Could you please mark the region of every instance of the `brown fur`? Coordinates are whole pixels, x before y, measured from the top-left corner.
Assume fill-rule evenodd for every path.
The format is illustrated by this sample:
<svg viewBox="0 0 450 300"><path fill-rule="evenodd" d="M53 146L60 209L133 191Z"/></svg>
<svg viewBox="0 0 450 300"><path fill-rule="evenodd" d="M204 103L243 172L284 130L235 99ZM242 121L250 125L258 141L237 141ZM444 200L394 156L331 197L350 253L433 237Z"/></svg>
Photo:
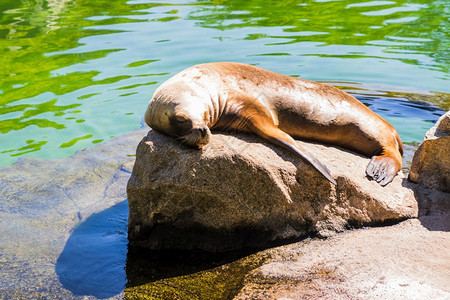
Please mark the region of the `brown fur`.
<svg viewBox="0 0 450 300"><path fill-rule="evenodd" d="M295 142L293 137L337 145L373 157L365 172L383 185L391 181L401 167L402 144L397 132L392 126L352 96L332 86L324 84L283 75L245 64L221 62L194 66L172 77L157 90L149 105L145 119L150 126L165 133L180 136L187 143L201 148L209 141L209 129L249 131L298 154L307 160L332 182L336 183L325 167ZM180 131L179 125L164 121L163 113L169 116L170 120L182 116L188 119L188 123L183 123L184 129ZM198 128L204 133L199 135ZM207 137L203 136L207 129Z"/></svg>

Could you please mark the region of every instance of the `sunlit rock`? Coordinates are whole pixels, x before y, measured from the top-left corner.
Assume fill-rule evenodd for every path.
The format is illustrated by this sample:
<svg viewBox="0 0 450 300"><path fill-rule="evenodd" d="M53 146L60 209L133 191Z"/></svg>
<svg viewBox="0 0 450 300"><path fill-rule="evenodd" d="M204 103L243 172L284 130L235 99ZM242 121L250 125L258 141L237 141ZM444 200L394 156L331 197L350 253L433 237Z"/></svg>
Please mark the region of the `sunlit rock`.
<svg viewBox="0 0 450 300"><path fill-rule="evenodd" d="M409 176L409 179L414 182L429 188L436 189L446 192L450 192L450 110L440 118L437 122L426 134L424 140L417 150L413 158Z"/></svg>
<svg viewBox="0 0 450 300"><path fill-rule="evenodd" d="M337 187L331 184L303 160L284 150L266 143L257 137L242 134L234 135L214 134L210 143L202 150L195 150L181 145L175 140L152 131L138 145L136 161L127 189L129 204L129 238L131 246L140 246L156 249L174 248L185 249L200 249L216 251L263 246L279 241L296 238L310 234L328 236L352 226L363 226L383 223L417 216L417 204L410 189L402 187L403 178L400 174L385 188L365 177L365 168L369 159L337 148L299 142L328 167L337 181Z"/></svg>

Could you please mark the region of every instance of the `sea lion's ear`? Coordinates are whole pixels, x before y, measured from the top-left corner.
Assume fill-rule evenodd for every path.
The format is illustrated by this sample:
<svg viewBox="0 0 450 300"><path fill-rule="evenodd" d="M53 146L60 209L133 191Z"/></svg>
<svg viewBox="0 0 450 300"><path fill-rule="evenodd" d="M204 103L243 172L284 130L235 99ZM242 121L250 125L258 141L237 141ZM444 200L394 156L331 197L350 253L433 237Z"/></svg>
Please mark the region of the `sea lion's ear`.
<svg viewBox="0 0 450 300"><path fill-rule="evenodd" d="M167 117L168 116L168 112L167 111L164 113Z"/></svg>

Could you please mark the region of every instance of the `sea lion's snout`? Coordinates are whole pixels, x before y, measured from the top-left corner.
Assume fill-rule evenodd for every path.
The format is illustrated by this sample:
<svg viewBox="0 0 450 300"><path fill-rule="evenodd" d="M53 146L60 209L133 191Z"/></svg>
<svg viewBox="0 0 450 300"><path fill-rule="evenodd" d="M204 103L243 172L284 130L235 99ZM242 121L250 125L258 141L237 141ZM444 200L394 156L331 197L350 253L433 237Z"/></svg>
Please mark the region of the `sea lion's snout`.
<svg viewBox="0 0 450 300"><path fill-rule="evenodd" d="M197 129L200 133L202 139L204 139L208 133L209 128L206 126L200 126L202 127L198 127Z"/></svg>
<svg viewBox="0 0 450 300"><path fill-rule="evenodd" d="M183 142L190 146L195 148L200 149L209 143L211 134L210 130L207 126L203 125L201 126L197 126L193 128L186 135L182 136L182 138Z"/></svg>

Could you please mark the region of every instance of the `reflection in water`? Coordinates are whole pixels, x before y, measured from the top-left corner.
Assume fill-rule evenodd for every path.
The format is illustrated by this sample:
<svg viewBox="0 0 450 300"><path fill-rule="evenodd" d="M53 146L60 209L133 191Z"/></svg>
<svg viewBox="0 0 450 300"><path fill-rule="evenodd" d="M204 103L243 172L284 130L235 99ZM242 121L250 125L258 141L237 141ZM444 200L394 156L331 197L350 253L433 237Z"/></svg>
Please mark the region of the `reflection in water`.
<svg viewBox="0 0 450 300"><path fill-rule="evenodd" d="M400 132L402 132L402 143L413 143L422 140L425 132L430 128L445 111L433 106L427 105L422 103L414 102L399 98L390 99L371 96L360 96L356 95L357 98L375 112L392 124L395 124L396 129Z"/></svg>
<svg viewBox="0 0 450 300"><path fill-rule="evenodd" d="M148 251L136 249L130 249L127 260L127 275L128 281L124 299L140 299L147 297L154 299L232 299L242 287L245 275L262 264L268 258L268 254L251 254L253 251L237 251L225 253L212 253L197 251Z"/></svg>
<svg viewBox="0 0 450 300"><path fill-rule="evenodd" d="M147 0L142 1L72 0L17 1L5 0L0 3L0 146L0 165L10 164L20 155L50 158L62 157L120 134L139 127L147 103L157 85L178 71L197 63L221 60L245 62L278 72L314 80L337 80L350 82L378 84L428 91L449 92L448 32L449 26L446 0L427 1L423 0L371 1L359 3L352 1L268 1L261 5L261 1L230 0L226 1L170 1L164 3ZM426 130L416 132L413 137L399 129L402 139L420 141ZM442 92L439 104L449 108L450 103L448 95Z"/></svg>
<svg viewBox="0 0 450 300"><path fill-rule="evenodd" d="M241 288L244 275L260 265L268 257L260 255L250 255L253 251L239 251L220 254L194 251L187 252L177 251L151 251L135 248L129 249L127 254L127 236L128 202L126 200L102 212L95 214L82 223L78 225L70 236L58 260L55 268L62 285L76 296L93 296L99 298L106 298L115 296L123 292L126 285L129 289L125 291L128 298L138 299L140 295L154 296L162 299L187 298L182 295L196 295L198 299L228 299Z"/></svg>
<svg viewBox="0 0 450 300"><path fill-rule="evenodd" d="M108 47L108 37L126 31L126 29L108 28L118 24L125 27L127 23L144 22L137 17L143 13L134 11L144 7L140 5L129 5L124 1L96 1L95 5L89 1L31 1L23 2L13 1L0 4L2 15L0 19L0 97L0 144L6 148L0 150L0 166L14 161L14 157L32 151L31 155L47 158L64 157L78 149L109 139L113 136L139 127L140 116L134 115L141 107L132 104L138 99L149 98L138 95L138 91L156 83L153 79L149 82L147 76L152 76L144 65L136 65L136 60L130 59L126 65L130 65L133 70L140 69L137 73L131 69L127 72L109 72L108 66L125 67L110 60L106 62L101 60L114 53L122 51L129 46ZM102 36L107 38L102 42L97 38L90 43L91 49L80 49L86 42L82 40ZM39 147L27 148L25 141L33 140L40 142ZM123 17L89 18L87 17L103 15L126 15ZM127 96L117 88L133 87ZM74 70L64 72L64 67L77 66ZM128 80L136 75L140 80ZM146 56L147 62L152 61ZM125 81L126 85L118 84Z"/></svg>
<svg viewBox="0 0 450 300"><path fill-rule="evenodd" d="M63 251L58 259L55 269L63 286L77 296L83 296L87 295L102 298L106 298L114 296L122 292L126 283L125 269L125 264L127 252L127 241L128 201L124 201L104 211L93 215L74 229L65 246Z"/></svg>

